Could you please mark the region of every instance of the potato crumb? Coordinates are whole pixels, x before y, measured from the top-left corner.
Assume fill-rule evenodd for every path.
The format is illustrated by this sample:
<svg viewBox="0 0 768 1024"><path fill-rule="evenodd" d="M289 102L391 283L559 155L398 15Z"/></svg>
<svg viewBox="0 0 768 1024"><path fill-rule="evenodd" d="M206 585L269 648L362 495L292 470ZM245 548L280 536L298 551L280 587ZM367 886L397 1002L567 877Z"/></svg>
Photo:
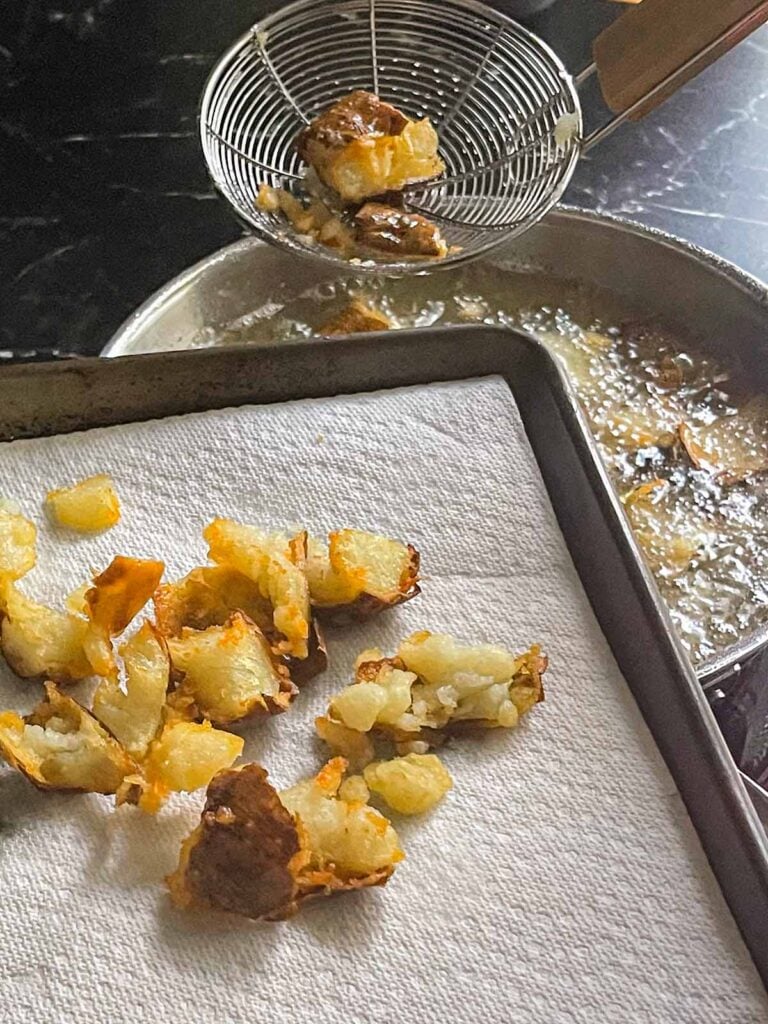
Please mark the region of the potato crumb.
<svg viewBox="0 0 768 1024"><path fill-rule="evenodd" d="M56 524L79 532L91 533L104 531L116 525L120 518L120 503L111 477L105 474L99 474L83 480L71 486L49 492L46 498L46 507Z"/></svg>
<svg viewBox="0 0 768 1024"><path fill-rule="evenodd" d="M363 778L370 791L381 796L392 809L402 814L408 815L424 813L436 806L453 786L450 774L436 755L410 753L405 756L386 761L373 762L364 769Z"/></svg>

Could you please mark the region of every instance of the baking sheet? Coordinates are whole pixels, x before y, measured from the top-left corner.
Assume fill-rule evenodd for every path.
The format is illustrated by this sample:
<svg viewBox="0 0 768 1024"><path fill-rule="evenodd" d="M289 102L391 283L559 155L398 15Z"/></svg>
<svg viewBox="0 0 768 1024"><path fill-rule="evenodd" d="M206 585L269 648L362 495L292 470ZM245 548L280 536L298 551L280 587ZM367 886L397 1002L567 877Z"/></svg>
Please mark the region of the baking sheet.
<svg viewBox="0 0 768 1024"><path fill-rule="evenodd" d="M8 770L0 772L0 857L7 895L0 921L0 999L9 1019L20 1021L291 1021L475 1020L528 1022L659 1021L758 1022L766 1019L766 998L672 781L607 647L571 563L510 394L500 380L486 380L351 397L213 412L0 446L1 486L36 514L44 490L92 471L111 471L123 498L124 521L106 536L76 541L41 528L40 566L29 578L30 593L52 602L117 553L163 557L172 578L204 560L201 526L217 513L275 528L299 522L318 532L344 524L375 528L412 541L423 551L423 596L375 623L330 637L331 671L308 686L290 713L247 729L247 755L264 761L278 784L286 786L321 763L310 723L347 679L356 651L375 642L390 647L414 628L446 629L461 637L519 646L540 640L551 657L546 700L515 733L457 742L444 752L457 787L435 814L402 825L407 858L385 890L320 902L286 925L255 925L213 915L186 915L170 909L160 881L199 810L202 795L176 799L155 822L101 797L40 794ZM1 681L4 700L23 705L31 687L5 676Z"/></svg>

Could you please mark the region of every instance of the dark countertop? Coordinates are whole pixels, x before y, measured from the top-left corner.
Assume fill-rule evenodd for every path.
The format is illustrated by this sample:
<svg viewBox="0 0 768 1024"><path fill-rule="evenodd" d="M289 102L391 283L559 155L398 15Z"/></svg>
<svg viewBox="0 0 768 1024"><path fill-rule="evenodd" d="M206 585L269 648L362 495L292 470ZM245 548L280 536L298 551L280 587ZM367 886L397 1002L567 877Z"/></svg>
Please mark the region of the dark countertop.
<svg viewBox="0 0 768 1024"><path fill-rule="evenodd" d="M222 49L274 3L216 0L4 0L0 28L0 358L67 352L97 353L124 318L155 289L192 262L239 236L239 228L208 183L198 145L196 123L197 100L208 69ZM713 250L766 279L768 271L768 29L763 29L711 68L641 124L623 128L581 163L566 201L620 214L670 231ZM589 40L618 11L603 0L563 0L531 22L577 71L588 62Z"/></svg>

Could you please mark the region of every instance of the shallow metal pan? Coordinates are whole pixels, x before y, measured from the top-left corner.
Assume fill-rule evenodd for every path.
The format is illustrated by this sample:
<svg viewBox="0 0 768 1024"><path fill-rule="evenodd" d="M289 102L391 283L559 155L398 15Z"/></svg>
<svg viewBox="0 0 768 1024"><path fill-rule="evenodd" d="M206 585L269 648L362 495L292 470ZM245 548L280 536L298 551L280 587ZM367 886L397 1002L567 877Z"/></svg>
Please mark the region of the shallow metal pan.
<svg viewBox="0 0 768 1024"><path fill-rule="evenodd" d="M638 551L569 382L542 344L524 333L478 326L399 332L262 347L255 359L253 348L239 347L102 360L15 366L0 371L0 440L38 436L248 403L269 403L500 374L512 390L565 538L588 595L620 667L674 777L722 889L764 982L768 985L768 841L696 677L675 636L665 608Z"/></svg>
<svg viewBox="0 0 768 1024"><path fill-rule="evenodd" d="M726 261L668 235L623 220L562 207L543 222L497 253L494 259L515 268L542 271L558 278L581 280L625 297L628 315L659 316L682 328L692 343L741 364L758 386L768 387L768 288ZM249 237L217 252L180 275L150 298L121 328L103 351L106 356L186 347L203 328L228 325L275 295L284 281L297 291L334 275L324 266L290 256ZM768 640L768 627L744 637L698 667L698 676L706 687L728 676Z"/></svg>

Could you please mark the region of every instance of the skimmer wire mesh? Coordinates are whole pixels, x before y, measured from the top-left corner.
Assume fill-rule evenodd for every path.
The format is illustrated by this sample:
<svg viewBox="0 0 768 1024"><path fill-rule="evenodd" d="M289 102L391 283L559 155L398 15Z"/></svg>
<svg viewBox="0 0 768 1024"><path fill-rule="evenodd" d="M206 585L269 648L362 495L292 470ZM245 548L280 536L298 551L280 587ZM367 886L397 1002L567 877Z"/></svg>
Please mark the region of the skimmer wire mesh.
<svg viewBox="0 0 768 1024"><path fill-rule="evenodd" d="M555 54L537 37L494 10L470 0L299 0L263 20L225 52L210 76L201 101L201 134L205 157L215 185L246 223L264 238L293 251L347 265L346 259L294 232L280 215L261 212L254 203L261 182L301 193L303 166L294 150L294 139L302 126L344 94L360 87L375 92L414 118L430 117L438 133L446 171L440 180L408 189L407 206L439 222L448 243L460 249L438 264L444 266L474 258L540 219L561 197L578 157L582 115L572 80ZM390 259L359 267L382 272L425 272L436 265ZM558 146L554 130L560 116L575 113L579 131Z"/></svg>

